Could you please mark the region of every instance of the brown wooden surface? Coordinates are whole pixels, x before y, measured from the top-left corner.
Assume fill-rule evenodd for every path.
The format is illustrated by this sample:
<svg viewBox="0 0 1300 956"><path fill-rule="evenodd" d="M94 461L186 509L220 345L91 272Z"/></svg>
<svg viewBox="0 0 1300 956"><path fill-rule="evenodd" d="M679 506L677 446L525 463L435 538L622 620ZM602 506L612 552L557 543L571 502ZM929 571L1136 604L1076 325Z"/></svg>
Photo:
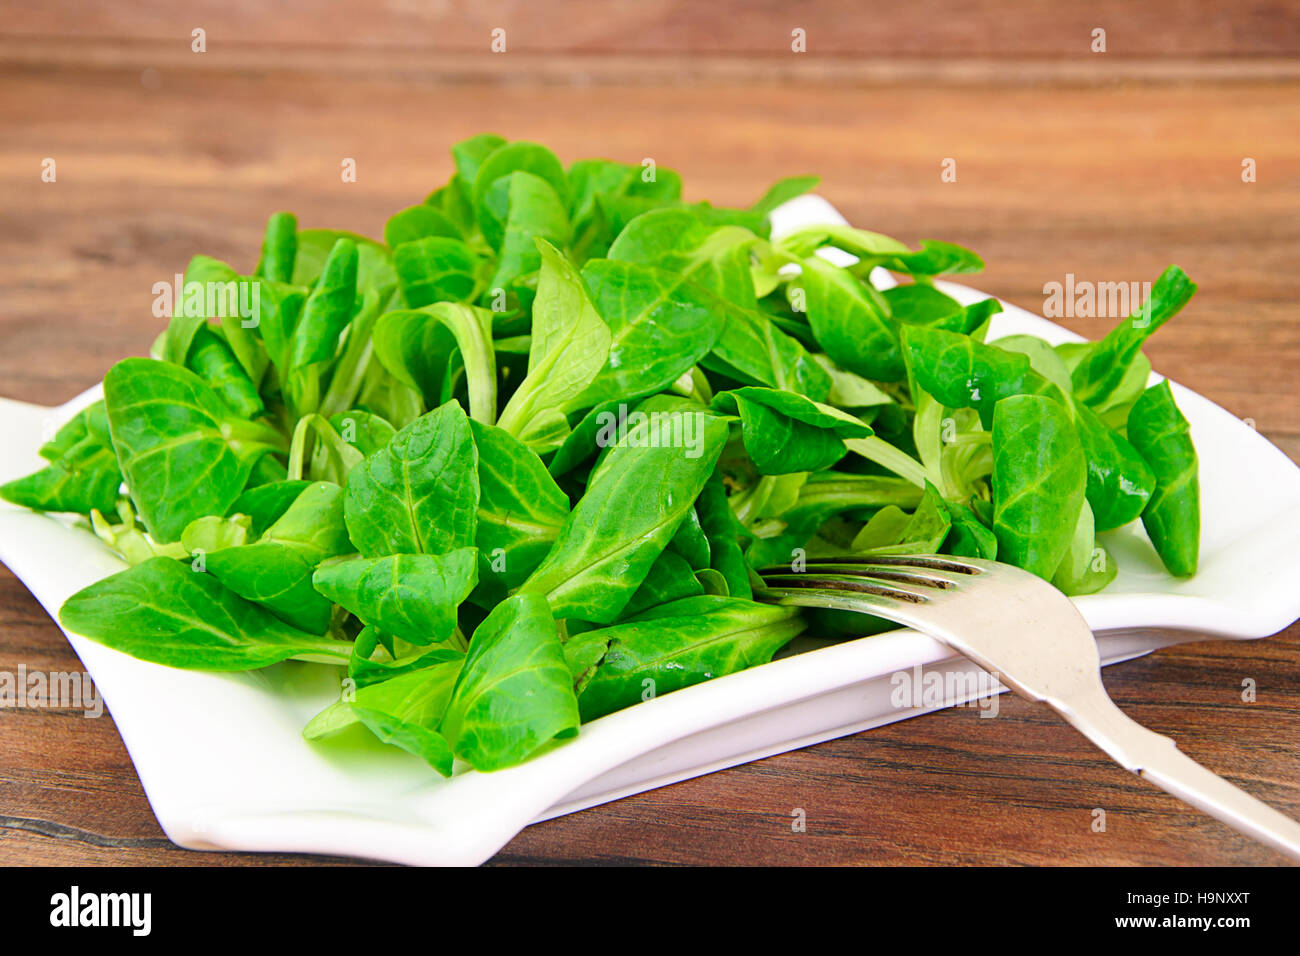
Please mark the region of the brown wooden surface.
<svg viewBox="0 0 1300 956"><path fill-rule="evenodd" d="M566 160L588 155L654 160L682 171L690 197L747 203L779 175L819 172L824 193L855 223L906 239L943 238L975 247L990 265L974 285L1034 309L1048 280L1142 281L1177 261L1202 285L1195 302L1147 348L1155 367L1242 416L1300 460L1300 356L1295 263L1300 260L1300 47L1293 4L1098 4L1084 14L1058 4L984 2L950 16L935 2L869 16L853 5L614 3L571 27L529 5L450 4L438 22L418 4L391 4L372 16L335 2L314 19L300 5L212 4L208 8L144 2L83 15L80 4L11 5L0 25L0 395L57 404L92 384L115 359L144 352L157 332L150 290L201 251L250 268L268 212L292 208L304 223L378 233L388 213L417 200L449 174L448 143L485 128L548 143ZM1008 698L994 721L967 710L939 713L702 778L530 828L503 850L498 862L847 863L1276 863L1280 859L1124 773L1040 708ZM0 863L277 863L311 858L186 853L161 834L110 718L0 709ZM1124 710L1253 793L1300 817L1300 625L1260 643L1209 642L1168 650L1106 670L1107 686ZM78 668L62 634L7 570L0 570L0 670ZM475 46L500 13L515 52L496 57ZM1091 26L1107 27L1111 54L1087 54ZM809 55L788 54L790 28L809 28ZM189 29L208 24L209 53L189 54ZM1064 323L1094 337L1107 323L1078 318ZM1258 160L1259 182L1241 183L1242 157ZM340 183L342 158L357 159L358 183ZM940 183L939 163L955 157L959 181ZM57 160L57 183L40 182L42 158ZM1242 679L1258 681L1258 702L1240 702ZM1095 807L1108 811L1107 833L1089 829ZM807 811L807 832L791 833L792 809Z"/></svg>
<svg viewBox="0 0 1300 956"><path fill-rule="evenodd" d="M185 3L161 0L95 5L79 0L44 0L7 9L2 30L8 35L65 39L148 41L188 47L192 29L205 28L215 49L253 46L387 48L474 52L487 51L492 29L506 29L509 53L611 53L621 57L685 53L776 57L789 51L792 29L804 29L812 54L849 57L1032 56L1068 57L1086 52L1092 29L1102 27L1113 41L1109 51L1122 56L1272 56L1300 51L1300 19L1293 5L1275 0L1187 0L1135 3L1130 0L1093 0L1085 4L1065 4L1051 0L963 0L913 0L901 10L855 0L727 0L706 4L691 0L593 0L581 2L510 0L390 0L386 3L360 3L355 0L191 0Z"/></svg>

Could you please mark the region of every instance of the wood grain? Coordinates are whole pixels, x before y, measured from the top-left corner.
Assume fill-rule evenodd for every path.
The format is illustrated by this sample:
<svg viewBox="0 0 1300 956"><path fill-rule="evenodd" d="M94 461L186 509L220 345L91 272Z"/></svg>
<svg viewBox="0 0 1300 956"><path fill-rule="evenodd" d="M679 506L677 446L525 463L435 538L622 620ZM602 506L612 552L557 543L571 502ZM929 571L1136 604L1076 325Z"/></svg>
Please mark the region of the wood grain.
<svg viewBox="0 0 1300 956"><path fill-rule="evenodd" d="M1064 4L1050 0L972 0L957 4L940 0L914 0L908 4L868 5L858 0L728 0L704 4L689 0L607 0L597 3L525 2L521 0L399 0L360 4L350 0L284 0L271 4L248 0L201 0L180 4L163 0L91 5L75 0L45 0L8 9L0 27L5 35L39 38L158 41L189 49L194 28L207 30L209 48L279 45L296 47L333 46L488 52L493 29L505 29L508 53L721 54L731 56L788 56L792 29L804 29L809 54L843 56L1087 56L1094 28L1107 30L1108 51L1120 56L1271 56L1300 52L1300 16L1293 5L1272 0L1182 0L1178 3L1095 0L1087 4Z"/></svg>
<svg viewBox="0 0 1300 956"><path fill-rule="evenodd" d="M169 280L198 251L250 267L267 213L288 207L305 223L379 233L389 213L420 198L449 174L448 143L486 128L548 143L566 160L588 155L654 160L682 171L691 197L743 204L781 175L817 171L825 194L855 223L906 239L943 238L975 247L989 264L973 285L1035 309L1049 280L1148 281L1176 261L1202 285L1195 302L1148 346L1155 367L1244 417L1300 461L1300 335L1296 322L1295 263L1300 256L1300 41L1288 6L1263 3L1150 4L1008 5L981 0L948 17L929 1L868 18L849 2L799 10L824 58L789 63L789 4L732 5L620 4L582 24L547 16L538 4L507 7L520 54L508 69L474 52L498 8L449 2L435 23L420 5L393 3L360 16L340 1L304 18L300 5L138 3L101 13L58 2L5 11L0 38L0 395L51 404L78 394L118 358L145 352L160 326L150 313L153 282ZM500 853L496 863L1277 863L1279 858L1124 773L1040 708L1007 697L994 721L965 710L942 712L655 791L527 829ZM322 862L299 857L185 853L160 832L110 718L0 709L0 863L184 864ZM1211 767L1287 812L1300 816L1300 624L1265 642L1201 642L1106 670L1107 685L1122 708ZM0 668L80 669L63 636L8 571L0 571ZM1074 48L1095 17L1124 54L1102 68ZM212 41L203 59L187 54L189 28L208 22ZM1076 318L1063 323L1094 337L1107 323ZM340 183L342 158L358 161L358 183ZM941 183L938 164L956 158L958 182ZM1257 160L1258 183L1241 182L1242 158ZM43 158L57 160L57 183L39 181ZM1258 702L1240 701L1244 677L1259 682ZM807 832L791 832L793 809L807 811ZM1091 832L1096 807L1107 810L1107 832Z"/></svg>

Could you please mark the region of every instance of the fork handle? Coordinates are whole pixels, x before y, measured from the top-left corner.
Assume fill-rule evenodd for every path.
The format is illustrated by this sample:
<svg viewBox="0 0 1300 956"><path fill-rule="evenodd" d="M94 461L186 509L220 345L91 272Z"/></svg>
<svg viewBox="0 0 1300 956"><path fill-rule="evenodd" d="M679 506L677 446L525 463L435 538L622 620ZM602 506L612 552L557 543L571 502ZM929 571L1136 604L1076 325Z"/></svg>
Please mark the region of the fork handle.
<svg viewBox="0 0 1300 956"><path fill-rule="evenodd" d="M1075 727L1120 764L1174 796L1232 827L1300 862L1300 824L1210 771L1179 750L1174 739L1152 732L1123 713L1101 689L1100 696L1090 693L1082 702L1046 701Z"/></svg>

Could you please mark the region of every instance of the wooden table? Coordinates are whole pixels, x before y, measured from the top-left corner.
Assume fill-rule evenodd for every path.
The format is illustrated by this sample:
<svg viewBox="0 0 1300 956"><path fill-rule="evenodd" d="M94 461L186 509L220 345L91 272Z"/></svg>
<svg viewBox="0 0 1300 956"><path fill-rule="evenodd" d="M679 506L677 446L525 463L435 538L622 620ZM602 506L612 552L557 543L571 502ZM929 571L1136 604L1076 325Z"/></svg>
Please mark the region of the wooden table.
<svg viewBox="0 0 1300 956"><path fill-rule="evenodd" d="M1148 346L1155 367L1254 423L1294 459L1300 459L1300 341L1295 280L1300 250L1300 27L1265 3L1096 3L1086 11L984 0L951 15L929 2L867 19L848 1L785 13L729 5L615 4L580 21L526 7L454 3L440 21L415 3L348 19L348 4L257 12L242 5L140 3L89 15L57 1L5 15L0 29L0 395L57 404L92 384L114 360L145 352L160 326L150 313L153 282L169 280L198 251L251 268L266 214L287 207L304 223L379 233L388 213L417 200L449 175L448 143L486 128L548 143L565 159L600 154L679 168L691 197L744 204L782 174L820 172L823 192L855 223L906 239L944 238L976 248L990 263L980 288L1036 309L1050 280L1142 281L1176 261L1202 285L1194 304ZM497 862L1275 864L1279 858L1124 773L1041 708L1007 698L996 721L967 710L942 712L676 785L528 829L503 849ZM161 834L110 717L0 709L0 863L269 864L310 858L183 852ZM1107 687L1125 710L1225 776L1292 815L1300 815L1300 625L1259 643L1208 642L1168 650L1106 670ZM80 669L63 636L11 574L0 570L0 669ZM490 55L488 32L500 22L509 27L509 53ZM1109 53L1088 51L1093 27L1106 27ZM1064 323L1094 337L1105 321L1075 318ZM793 28L807 29L808 54L789 51ZM207 53L190 52L193 26L207 28ZM357 183L340 182L342 159L356 159ZM957 182L940 182L943 159L957 160ZM1241 702L1242 679L1258 682L1258 701ZM1243 158L1256 159L1258 182L1242 182ZM42 159L55 159L57 182L41 182ZM793 809L807 812L807 832L791 832ZM1107 810L1107 832L1091 831L1096 807Z"/></svg>

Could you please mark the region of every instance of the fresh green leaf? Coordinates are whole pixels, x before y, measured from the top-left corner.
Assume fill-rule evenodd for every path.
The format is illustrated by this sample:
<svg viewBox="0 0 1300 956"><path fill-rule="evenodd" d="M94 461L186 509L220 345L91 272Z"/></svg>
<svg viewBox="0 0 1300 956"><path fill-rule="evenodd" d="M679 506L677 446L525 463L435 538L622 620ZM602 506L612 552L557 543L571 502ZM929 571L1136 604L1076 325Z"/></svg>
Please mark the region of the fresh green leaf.
<svg viewBox="0 0 1300 956"><path fill-rule="evenodd" d="M611 337L607 361L579 400L585 405L593 405L615 397L630 401L665 389L682 376L712 348L722 330L721 315L715 310L712 296L685 278L645 264L593 259L581 271L596 310L610 328Z"/></svg>
<svg viewBox="0 0 1300 956"><path fill-rule="evenodd" d="M805 629L797 609L764 605L745 600L708 595L689 598L657 607L634 620L595 632L608 641L608 651L578 701L585 722L642 701L648 685L656 696L769 661L774 653Z"/></svg>
<svg viewBox="0 0 1300 956"><path fill-rule="evenodd" d="M484 598L497 602L516 588L536 569L549 552L569 514L569 502L537 455L503 429L470 421L478 458L478 478L480 489L475 542L478 548L480 590Z"/></svg>
<svg viewBox="0 0 1300 956"><path fill-rule="evenodd" d="M359 688L347 706L381 741L397 746L424 759L442 776L451 776L454 760L450 744L437 729L446 709L463 664L463 656L458 653L449 659L432 662L430 666Z"/></svg>
<svg viewBox="0 0 1300 956"><path fill-rule="evenodd" d="M559 250L543 241L539 245L543 262L533 314L533 326L527 375L500 416L499 426L535 449L557 446L567 432L567 424L556 441L554 430L555 419L574 409L583 393L600 372L609 355L612 337L609 329L596 310L580 276Z"/></svg>
<svg viewBox="0 0 1300 956"><path fill-rule="evenodd" d="M109 513L113 510L123 479L112 443L105 405L101 400L82 410L59 430L52 441L41 447L40 454L51 463L41 470L0 486L0 497L19 505L40 511L88 514L93 510Z"/></svg>
<svg viewBox="0 0 1300 956"><path fill-rule="evenodd" d="M419 204L402 210L390 217L385 226L384 234L385 242L395 253L398 246L433 237L442 237L460 240L461 230L444 214L426 204ZM397 269L400 282L401 268L399 263Z"/></svg>
<svg viewBox="0 0 1300 956"><path fill-rule="evenodd" d="M999 400L992 419L993 462L992 485L994 506L993 529L998 541L998 558L1050 580L1069 547L1085 500L1086 461L1067 413L1056 401L1038 396L1018 395Z"/></svg>
<svg viewBox="0 0 1300 956"><path fill-rule="evenodd" d="M457 403L451 401L400 430L387 447L367 458L348 475L344 514L351 540L364 557L406 553L440 554L474 544L480 494L477 473L477 455L467 417Z"/></svg>
<svg viewBox="0 0 1300 956"><path fill-rule="evenodd" d="M867 437L872 434L871 428L847 415L832 414L797 393L765 388L746 387L718 394L713 401L713 409L740 416L743 443L760 474L776 475L807 471L818 471L831 467L848 452L843 439Z"/></svg>
<svg viewBox="0 0 1300 956"><path fill-rule="evenodd" d="M417 308L436 302L469 302L480 292L480 276L482 261L461 239L442 236L431 236L408 241L396 248L394 254L394 264L400 288L407 305Z"/></svg>
<svg viewBox="0 0 1300 956"><path fill-rule="evenodd" d="M518 594L500 603L477 628L439 730L451 744L455 754L479 771L497 770L521 762L556 737L570 736L578 730L579 718L573 682L547 601L537 594Z"/></svg>
<svg viewBox="0 0 1300 956"><path fill-rule="evenodd" d="M1146 339L1179 311L1190 299L1197 288L1183 270L1171 265L1153 286L1149 297L1142 307L1114 328L1088 351L1072 372L1074 394L1082 403L1096 407L1106 401L1121 384Z"/></svg>
<svg viewBox="0 0 1300 956"><path fill-rule="evenodd" d="M419 645L444 642L452 636L457 624L456 611L477 583L478 573L476 548L460 548L442 555L420 554L400 554L374 558L356 558L323 565L316 570L312 580L317 591L354 614L366 624Z"/></svg>
<svg viewBox="0 0 1300 956"><path fill-rule="evenodd" d="M255 274L278 283L288 283L292 280L297 250L297 219L292 213L280 212L269 217L266 228L259 262Z"/></svg>
<svg viewBox="0 0 1300 956"><path fill-rule="evenodd" d="M662 411L653 406L629 430L624 440L611 449L562 528L550 554L520 588L526 592L546 595L556 616L608 623L617 618L679 527L711 474L726 440L726 423L702 410L675 409Z"/></svg>
<svg viewBox="0 0 1300 956"><path fill-rule="evenodd" d="M133 502L149 533L160 542L176 541L190 521L208 514L224 516L241 493L256 457L277 447L283 439L266 427L232 418L229 410L207 385L191 372L165 362L130 357L114 366L105 377L104 395L113 444Z"/></svg>
<svg viewBox="0 0 1300 956"><path fill-rule="evenodd" d="M1149 465L1156 478L1155 488L1141 515L1144 527L1162 561L1171 574L1188 577L1196 572L1199 552L1200 512L1198 461L1188 422L1178 409L1167 380L1146 390L1133 407L1128 420L1128 436Z"/></svg>
<svg viewBox="0 0 1300 956"><path fill-rule="evenodd" d="M60 622L69 630L146 661L189 669L220 671L255 669L290 658L343 664L348 660L349 645L295 629L253 603L245 600L223 587L212 575L193 571L188 564L160 556L98 581L68 598L60 612Z"/></svg>

